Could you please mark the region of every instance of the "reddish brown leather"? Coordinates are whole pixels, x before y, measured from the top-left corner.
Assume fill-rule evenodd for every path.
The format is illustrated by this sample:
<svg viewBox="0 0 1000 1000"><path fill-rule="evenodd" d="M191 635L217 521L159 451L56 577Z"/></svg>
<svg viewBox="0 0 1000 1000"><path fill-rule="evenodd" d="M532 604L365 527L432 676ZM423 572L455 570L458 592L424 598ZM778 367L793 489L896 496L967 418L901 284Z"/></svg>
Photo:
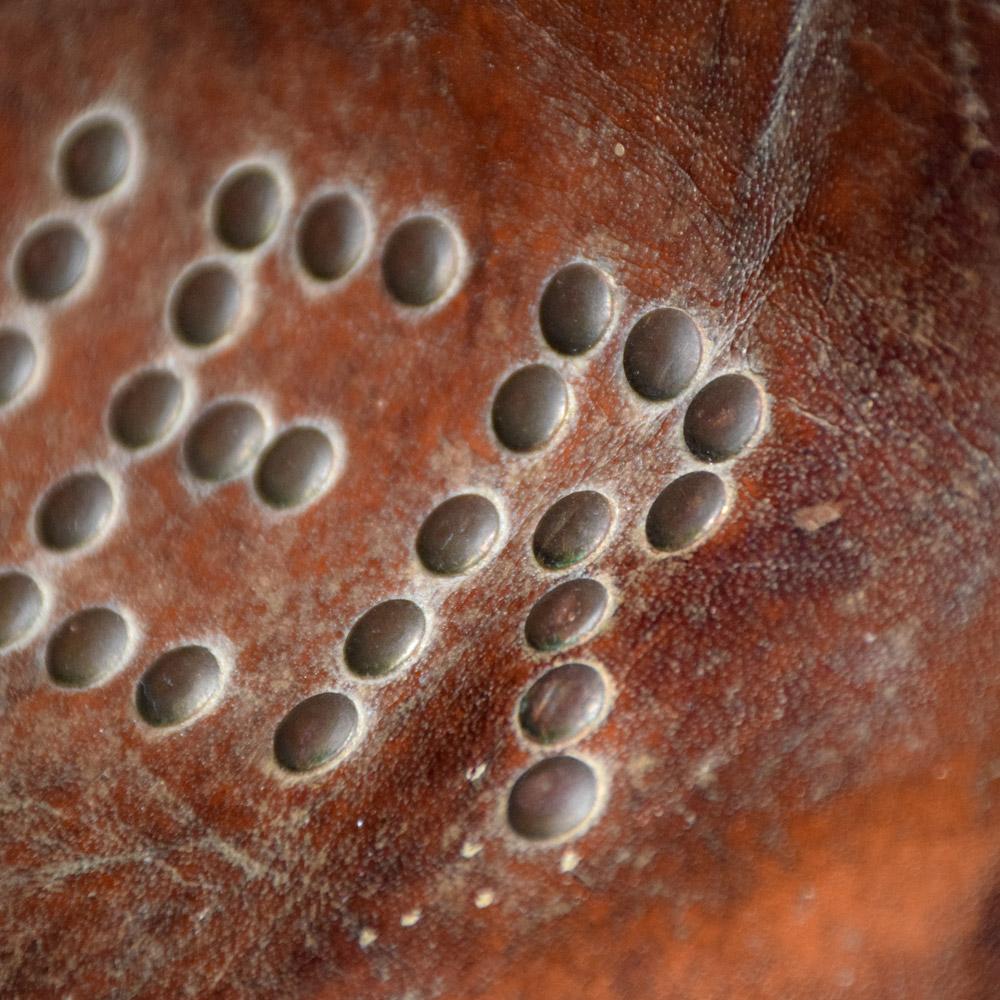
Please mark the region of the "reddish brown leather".
<svg viewBox="0 0 1000 1000"><path fill-rule="evenodd" d="M87 602L126 602L145 632L133 662L106 685L81 693L55 690L38 665L44 635L0 661L0 995L11 997L290 997L531 1000L993 1000L1000 995L1000 587L997 574L1000 338L997 136L1000 36L996 6L955 0L686 0L670 4L202 3L21 3L0 8L0 250L6 263L29 222L63 205L51 168L57 135L92 102L114 100L136 116L144 158L135 192L95 218L105 249L94 286L76 303L43 311L50 369L36 398L0 418L0 563L41 565L56 597L50 622ZM379 249L394 222L421 207L448 211L469 247L468 279L442 310L411 319L387 297L375 254L345 287L310 299L294 271L289 225L258 267L255 320L230 347L192 365L202 401L233 392L260 395L281 422L316 413L339 421L349 452L331 494L299 515L267 517L242 482L198 498L178 478L178 445L121 467L127 501L121 525L94 554L39 560L28 517L37 497L60 474L114 454L103 425L110 390L125 373L177 349L162 323L167 291L183 266L213 246L205 221L210 188L234 161L265 151L283 159L294 190L293 216L320 182L351 182L371 200ZM503 829L504 792L529 757L514 735L515 700L540 667L521 645L520 623L546 583L530 558L530 528L554 497L580 482L603 483L620 504L620 527L594 568L618 593L612 624L587 647L618 687L609 719L583 746L611 772L608 809L576 843L577 867L561 872L562 847L522 847ZM445 494L472 483L493 488L506 505L513 533L498 558L445 599L421 664L371 697L369 731L357 753L319 781L280 782L270 768L273 727L299 698L338 683L334 651L353 618L418 575L412 542L423 516ZM721 533L686 559L652 559L642 544L643 513L679 461L678 408L662 421L628 400L619 365L629 318L661 299L690 308L716 346L713 366L751 369L768 389L770 429L737 468L738 502ZM544 278L577 255L603 262L618 282L623 313L606 343L571 377L579 413L562 444L525 461L502 453L488 427L491 393L514 364L543 356L535 315ZM135 681L157 649L205 633L229 636L236 664L221 706L187 730L150 738L130 715ZM9 281L0 308L18 307Z"/></svg>

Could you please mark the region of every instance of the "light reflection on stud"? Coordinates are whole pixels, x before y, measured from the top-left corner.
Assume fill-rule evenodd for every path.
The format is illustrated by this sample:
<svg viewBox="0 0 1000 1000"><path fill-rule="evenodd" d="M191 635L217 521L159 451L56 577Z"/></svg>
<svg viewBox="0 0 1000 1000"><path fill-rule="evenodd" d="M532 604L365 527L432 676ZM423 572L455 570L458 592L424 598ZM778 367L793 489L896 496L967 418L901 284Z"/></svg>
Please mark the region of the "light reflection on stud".
<svg viewBox="0 0 1000 1000"><path fill-rule="evenodd" d="M107 194L120 184L127 172L130 159L129 139L123 125L112 117L102 116L86 120L73 129L64 142L60 156L60 174L65 189L77 198L89 200Z"/></svg>
<svg viewBox="0 0 1000 1000"><path fill-rule="evenodd" d="M598 787L597 777L590 766L578 758L564 755L545 759L533 765L518 778L510 792L507 811L509 824L515 833L528 840L540 841L561 839L581 829L593 814L597 803Z"/></svg>
<svg viewBox="0 0 1000 1000"><path fill-rule="evenodd" d="M432 572L443 575L457 575L468 571L483 561L496 542L500 529L499 513L492 502L480 494L470 493L452 497L442 503L429 514L419 530L416 543L417 554L426 568Z"/></svg>
<svg viewBox="0 0 1000 1000"><path fill-rule="evenodd" d="M698 470L675 479L661 492L651 506L646 521L646 534L651 545L658 550L671 552L685 549L706 537L717 525L726 504L726 489L722 479L708 470Z"/></svg>
<svg viewBox="0 0 1000 1000"><path fill-rule="evenodd" d="M223 482L237 477L248 471L263 444L266 430L265 418L253 404L242 400L227 400L212 405L201 414L188 432L184 443L183 454L188 468L196 478L209 482Z"/></svg>
<svg viewBox="0 0 1000 1000"><path fill-rule="evenodd" d="M610 281L605 273L589 263L576 262L563 267L550 279L542 295L539 312L539 320L542 333L549 346L560 354L572 356L583 354L593 348L607 332L613 313L613 295Z"/></svg>
<svg viewBox="0 0 1000 1000"><path fill-rule="evenodd" d="M151 446L166 437L175 424L182 408L184 392L182 383L176 374L166 369L149 369L135 374L116 392L110 407L109 423L113 436L126 448L135 450Z"/></svg>
<svg viewBox="0 0 1000 1000"><path fill-rule="evenodd" d="M696 326L687 312L674 308L657 308L643 315L633 326L626 341L623 357L623 366L628 383L639 395L651 401L660 402L674 398L686 388L697 373L702 357L702 339Z"/></svg>
<svg viewBox="0 0 1000 1000"><path fill-rule="evenodd" d="M385 246L382 264L383 276L387 289L397 301L406 306L426 306L438 300L449 290L457 275L460 261L460 250L457 237L448 224L433 216L417 216L404 221L392 232Z"/></svg>
<svg viewBox="0 0 1000 1000"><path fill-rule="evenodd" d="M273 746L275 757L280 765L287 770L300 773L314 770L332 762L345 751L357 731L359 720L358 708L350 698L338 692L323 692L302 700L288 713L276 729Z"/></svg>
<svg viewBox="0 0 1000 1000"><path fill-rule="evenodd" d="M426 626L426 618L420 607L412 601L405 599L391 599L382 602L369 609L355 622L345 640L344 653L347 666L354 674L364 677L382 677L397 670L415 653L423 638Z"/></svg>
<svg viewBox="0 0 1000 1000"><path fill-rule="evenodd" d="M552 588L537 601L528 614L525 624L525 637L529 645L540 651L555 651L580 643L596 629L603 618L609 603L608 592L599 581L589 578L580 578L566 581Z"/></svg>
<svg viewBox="0 0 1000 1000"><path fill-rule="evenodd" d="M48 642L46 650L46 666L51 679L59 685L71 687L84 687L96 684L106 679L123 666L128 646L128 627L122 615L106 607L93 607L78 612L63 622Z"/></svg>
<svg viewBox="0 0 1000 1000"><path fill-rule="evenodd" d="M143 719L152 726L163 727L178 725L192 718L206 708L219 692L222 682L222 672L218 660L210 650L200 645L188 645L173 649L159 657L145 673L138 684L136 694L136 708Z"/></svg>
<svg viewBox="0 0 1000 1000"><path fill-rule="evenodd" d="M37 363L37 352L30 338L19 330L11 328L0 328L0 407L16 399L29 383Z"/></svg>
<svg viewBox="0 0 1000 1000"><path fill-rule="evenodd" d="M689 405L684 422L684 437L689 448L696 457L709 462L719 462L735 457L745 448L757 432L763 416L763 399L760 389L752 379L739 373L731 373L717 377L702 388Z"/></svg>
<svg viewBox="0 0 1000 1000"><path fill-rule="evenodd" d="M281 192L277 177L265 166L253 165L240 168L224 180L215 198L213 216L216 233L222 242L235 250L250 250L264 243L277 226L281 212Z"/></svg>
<svg viewBox="0 0 1000 1000"><path fill-rule="evenodd" d="M52 301L65 295L79 283L85 272L90 254L89 242L78 226L66 220L55 220L43 224L28 234L18 249L15 264L15 271L19 288L28 299L44 302Z"/></svg>
<svg viewBox="0 0 1000 1000"><path fill-rule="evenodd" d="M315 498L330 480L334 466L334 448L330 439L323 431L311 426L296 426L283 431L268 447L260 458L255 476L255 485L260 496L269 505L276 508L286 508L299 506Z"/></svg>
<svg viewBox="0 0 1000 1000"><path fill-rule="evenodd" d="M492 424L497 437L504 446L513 451L526 452L540 448L552 438L564 420L567 412L569 399L567 387L561 375L548 365L536 364L523 367L512 374L502 383L494 399L492 410Z"/></svg>
<svg viewBox="0 0 1000 1000"><path fill-rule="evenodd" d="M303 216L298 235L297 246L300 261L308 274L317 281L335 281L347 275L360 260L368 240L368 225L364 211L356 198L345 192L326 194L312 203Z"/></svg>
<svg viewBox="0 0 1000 1000"><path fill-rule="evenodd" d="M612 522L612 510L610 502L602 495L594 491L585 490L569 494L556 501L540 519L533 536L533 551L538 562L547 569L558 570L579 563L591 555L601 544L610 530Z"/></svg>
<svg viewBox="0 0 1000 1000"><path fill-rule="evenodd" d="M114 504L114 495L108 482L98 473L84 472L70 475L52 487L41 500L36 517L36 527L39 538L46 547L59 551L67 551L89 544L104 530L111 518Z"/></svg>
<svg viewBox="0 0 1000 1000"><path fill-rule="evenodd" d="M181 279L172 296L170 312L174 331L180 340L193 347L207 347L218 342L233 330L240 310L241 294L239 283L234 273L226 265L219 263L202 263L189 270Z"/></svg>
<svg viewBox="0 0 1000 1000"><path fill-rule="evenodd" d="M0 649L15 643L27 635L37 623L41 614L44 601L41 589L32 577L21 571L11 570L0 573Z"/></svg>
<svg viewBox="0 0 1000 1000"><path fill-rule="evenodd" d="M518 717L521 728L528 738L542 744L562 743L578 738L597 723L604 713L607 697L605 680L597 669L585 663L568 663L549 669L532 684L521 700Z"/></svg>

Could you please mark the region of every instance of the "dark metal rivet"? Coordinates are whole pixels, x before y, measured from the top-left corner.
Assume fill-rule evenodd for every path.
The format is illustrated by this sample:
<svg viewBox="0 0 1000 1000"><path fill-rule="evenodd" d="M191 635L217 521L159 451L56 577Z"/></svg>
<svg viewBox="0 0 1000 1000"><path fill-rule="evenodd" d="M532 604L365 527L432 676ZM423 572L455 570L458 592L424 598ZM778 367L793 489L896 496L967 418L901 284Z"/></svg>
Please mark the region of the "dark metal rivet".
<svg viewBox="0 0 1000 1000"><path fill-rule="evenodd" d="M46 665L51 679L58 684L73 687L84 687L103 681L123 665L128 644L128 628L123 616L108 608L96 607L80 611L64 621L48 642L46 650Z"/></svg>
<svg viewBox="0 0 1000 1000"><path fill-rule="evenodd" d="M708 534L717 523L726 503L726 488L721 479L713 473L706 470L699 470L682 476L671 482L659 495L651 506L646 521L647 538L653 547L665 551L676 551L688 547Z"/></svg>
<svg viewBox="0 0 1000 1000"><path fill-rule="evenodd" d="M10 402L15 399L29 382L37 362L36 350L30 338L19 330L8 328L0 329L0 406Z"/></svg>
<svg viewBox="0 0 1000 1000"><path fill-rule="evenodd" d="M223 482L243 474L253 462L263 444L266 427L264 418L256 407L246 401L232 400L215 404L204 411L188 432L184 444L184 455L187 466L195 477L209 482Z"/></svg>
<svg viewBox="0 0 1000 1000"><path fill-rule="evenodd" d="M18 571L8 571L0 574L0 648L13 644L27 634L35 625L40 615L43 605L43 597L40 587L28 574Z"/></svg>
<svg viewBox="0 0 1000 1000"><path fill-rule="evenodd" d="M274 740L274 754L279 764L287 770L302 772L313 770L336 758L347 746L357 730L359 719L357 707L348 696L334 692L323 692L307 698L296 705L285 717L276 729Z"/></svg>
<svg viewBox="0 0 1000 1000"><path fill-rule="evenodd" d="M260 458L255 477L255 484L262 499L271 506L278 508L294 507L307 502L318 494L330 478L334 463L334 448L328 436L316 427L299 426L285 430L269 446Z"/></svg>
<svg viewBox="0 0 1000 1000"><path fill-rule="evenodd" d="M626 341L623 357L623 366L628 383L640 396L653 401L665 401L673 398L683 391L695 376L701 361L702 351L702 339L692 318L684 311L673 308L659 308L645 314L633 326Z"/></svg>
<svg viewBox="0 0 1000 1000"><path fill-rule="evenodd" d="M385 247L382 264L384 281L389 291L400 303L410 306L425 306L437 300L448 290L456 275L459 264L459 248L457 239L450 226L434 216L417 216L404 221L391 234Z"/></svg>
<svg viewBox="0 0 1000 1000"><path fill-rule="evenodd" d="M454 575L466 572L484 559L496 541L500 528L499 514L493 503L483 495L470 493L452 497L441 504L430 513L419 530L416 545L418 555L425 567L436 574Z"/></svg>
<svg viewBox="0 0 1000 1000"><path fill-rule="evenodd" d="M260 245L271 235L278 223L281 207L280 185L270 169L259 166L249 166L239 170L226 179L215 197L214 222L217 235L221 241L236 250L248 250Z"/></svg>
<svg viewBox="0 0 1000 1000"><path fill-rule="evenodd" d="M606 686L602 674L589 664L569 663L550 669L534 682L523 697L519 709L519 722L526 735L534 741L545 744L558 743L577 738L601 718L606 702Z"/></svg>
<svg viewBox="0 0 1000 1000"><path fill-rule="evenodd" d="M302 220L298 236L298 253L303 267L315 280L332 281L344 277L359 261L368 238L368 228L364 212L356 199L347 193L332 193L317 200L308 208Z"/></svg>
<svg viewBox="0 0 1000 1000"><path fill-rule="evenodd" d="M603 618L609 602L607 590L597 581L587 577L562 582L540 597L528 614L525 625L525 637L530 646L540 651L554 651L579 643L597 628Z"/></svg>
<svg viewBox="0 0 1000 1000"><path fill-rule="evenodd" d="M215 343L232 330L239 312L241 297L240 286L234 273L222 263L200 264L183 276L173 296L171 312L174 330L179 339L192 346L205 347Z"/></svg>
<svg viewBox="0 0 1000 1000"><path fill-rule="evenodd" d="M711 462L722 461L733 457L745 448L759 427L763 412L763 401L760 389L752 379L741 374L732 373L717 377L701 389L692 401L685 416L684 433L686 443L696 457Z"/></svg>
<svg viewBox="0 0 1000 1000"><path fill-rule="evenodd" d="M539 448L551 439L565 418L568 407L568 391L562 376L551 367L541 364L525 366L510 375L499 388L492 407L492 421L495 432L501 443L511 450L523 452Z"/></svg>
<svg viewBox="0 0 1000 1000"><path fill-rule="evenodd" d="M111 404L109 422L112 434L126 448L139 449L153 444L165 437L174 425L180 413L184 392L180 379L171 371L160 369L151 369L136 374L119 389Z"/></svg>
<svg viewBox="0 0 1000 1000"><path fill-rule="evenodd" d="M563 837L580 827L590 818L596 805L598 785L596 776L590 766L577 758L569 756L557 756L536 763L519 777L510 791L507 813L509 824L516 834L529 840L547 840Z"/></svg>
<svg viewBox="0 0 1000 1000"><path fill-rule="evenodd" d="M144 720L153 726L173 726L188 720L206 707L220 689L222 678L221 668L214 654L208 649L199 645L188 645L173 649L159 657L148 669L139 682L136 697L137 709Z"/></svg>
<svg viewBox="0 0 1000 1000"><path fill-rule="evenodd" d="M122 181L128 168L130 156L129 142L124 126L110 117L84 122L68 136L61 153L60 170L63 183L69 193L81 199L92 199L108 193Z"/></svg>
<svg viewBox="0 0 1000 1000"><path fill-rule="evenodd" d="M584 560L598 548L610 530L612 519L611 503L602 495L594 491L579 491L563 497L552 505L539 521L533 536L533 551L540 564L548 569L562 569Z"/></svg>
<svg viewBox="0 0 1000 1000"><path fill-rule="evenodd" d="M113 492L106 480L97 473L88 472L72 474L52 487L42 499L36 518L37 532L43 544L52 549L63 551L83 546L94 539L103 529L110 519L114 504Z"/></svg>
<svg viewBox="0 0 1000 1000"><path fill-rule="evenodd" d="M75 224L63 220L44 224L29 235L18 250L15 269L20 289L27 298L40 301L51 301L68 293L83 277L90 254L89 242Z"/></svg>
<svg viewBox="0 0 1000 1000"><path fill-rule="evenodd" d="M355 622L345 640L344 653L348 668L355 674L366 677L380 677L395 671L416 651L423 637L426 625L425 615L418 605L407 599L391 599L374 606L366 612Z"/></svg>
<svg viewBox="0 0 1000 1000"><path fill-rule="evenodd" d="M613 313L613 295L609 279L599 268L585 263L574 263L563 267L550 279L541 298L539 319L543 336L552 349L564 355L579 355L593 348L606 332Z"/></svg>

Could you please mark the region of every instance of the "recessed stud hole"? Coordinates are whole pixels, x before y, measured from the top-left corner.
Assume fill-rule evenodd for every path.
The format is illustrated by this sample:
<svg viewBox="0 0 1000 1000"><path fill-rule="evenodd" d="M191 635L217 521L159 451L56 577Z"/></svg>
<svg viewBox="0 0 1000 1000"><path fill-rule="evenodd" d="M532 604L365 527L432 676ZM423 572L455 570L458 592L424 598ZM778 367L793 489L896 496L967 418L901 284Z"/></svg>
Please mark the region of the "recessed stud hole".
<svg viewBox="0 0 1000 1000"><path fill-rule="evenodd" d="M262 166L248 166L235 172L225 180L216 195L213 214L216 233L221 241L236 250L250 250L262 244L277 227L281 211L281 191L277 178L271 170Z"/></svg>
<svg viewBox="0 0 1000 1000"><path fill-rule="evenodd" d="M174 330L179 339L194 347L207 347L219 341L234 328L241 306L241 289L235 274L225 265L218 263L199 264L183 276L174 292L171 303L171 317Z"/></svg>
<svg viewBox="0 0 1000 1000"><path fill-rule="evenodd" d="M287 770L300 773L314 770L332 761L344 751L356 733L359 721L358 711L353 701L345 695L335 692L323 692L307 698L295 706L277 727L274 738L274 754L279 764Z"/></svg>
<svg viewBox="0 0 1000 1000"><path fill-rule="evenodd" d="M552 349L563 355L575 356L587 352L597 344L607 331L613 314L613 295L610 280L604 272L590 264L578 262L564 266L549 281L542 295L539 312L540 327L546 341Z"/></svg>
<svg viewBox="0 0 1000 1000"><path fill-rule="evenodd" d="M27 298L37 301L48 302L64 296L76 286L84 275L90 254L89 242L80 229L73 223L66 221L53 221L42 225L29 233L18 249L15 265L15 271L19 287Z"/></svg>
<svg viewBox="0 0 1000 1000"><path fill-rule="evenodd" d="M165 438L176 423L182 407L184 392L183 385L177 375L166 369L152 369L137 373L118 390L111 403L109 421L112 434L124 447L134 450L150 446Z"/></svg>
<svg viewBox="0 0 1000 1000"><path fill-rule="evenodd" d="M469 571L485 558L496 542L500 529L499 513L492 502L480 494L470 493L452 497L442 503L427 516L418 533L416 545L418 556L428 570L441 575L456 575Z"/></svg>
<svg viewBox="0 0 1000 1000"><path fill-rule="evenodd" d="M136 697L136 707L142 718L151 725L161 727L179 725L202 711L215 697L221 688L222 674L218 660L210 650L200 645L185 645L171 650L159 657L148 669L138 683Z"/></svg>
<svg viewBox="0 0 1000 1000"><path fill-rule="evenodd" d="M127 651L129 634L127 624L121 615L109 608L95 606L76 613L63 622L48 642L46 650L46 667L51 678L56 684L72 687L86 687L103 681L123 665Z"/></svg>
<svg viewBox="0 0 1000 1000"><path fill-rule="evenodd" d="M0 649L13 644L28 634L38 621L43 607L43 594L38 584L28 574L18 571L8 571L0 573Z"/></svg>
<svg viewBox="0 0 1000 1000"><path fill-rule="evenodd" d="M525 637L529 645L540 651L555 651L577 644L586 638L598 627L608 607L609 597L606 588L599 582L590 578L579 578L561 583L551 589L537 601L528 614L525 624Z"/></svg>
<svg viewBox="0 0 1000 1000"><path fill-rule="evenodd" d="M184 442L183 454L188 468L196 478L210 482L223 482L237 477L249 470L263 444L266 431L265 418L253 404L240 400L229 400L214 404L204 411L189 430Z"/></svg>
<svg viewBox="0 0 1000 1000"><path fill-rule="evenodd" d="M383 276L387 289L397 301L408 306L426 306L441 298L449 289L457 275L460 259L460 249L457 237L449 225L434 216L417 216L404 221L392 232L385 246L382 264Z"/></svg>
<svg viewBox="0 0 1000 1000"><path fill-rule="evenodd" d="M329 437L316 427L300 426L286 429L271 443L260 458L255 477L255 483L259 494L266 503L275 508L288 508L302 505L318 495L331 477L334 465L334 447Z"/></svg>
<svg viewBox="0 0 1000 1000"><path fill-rule="evenodd" d="M76 127L64 142L60 158L60 172L63 184L69 193L80 199L91 199L107 194L120 184L126 174L130 159L130 149L128 136L122 124L113 118L102 117L89 120Z"/></svg>
<svg viewBox="0 0 1000 1000"><path fill-rule="evenodd" d="M561 374L543 363L524 367L510 375L499 388L492 407L492 424L497 437L504 446L513 451L526 452L540 448L552 438L564 420L568 409L570 395Z"/></svg>
<svg viewBox="0 0 1000 1000"><path fill-rule="evenodd" d="M332 193L315 200L305 212L300 226L297 244L300 261L309 275L319 281L335 281L347 275L360 260L368 239L368 226L363 209L354 197L346 193Z"/></svg>
<svg viewBox="0 0 1000 1000"><path fill-rule="evenodd" d="M4 327L0 332L0 406L13 402L29 383L37 363L37 353L33 343L29 337L19 330Z"/></svg>
<svg viewBox="0 0 1000 1000"><path fill-rule="evenodd" d="M41 541L46 547L59 551L66 551L80 547L94 540L109 523L114 505L114 494L108 482L98 473L84 472L70 475L52 487L42 499L36 517L36 528Z"/></svg>
<svg viewBox="0 0 1000 1000"><path fill-rule="evenodd" d="M507 814L511 828L521 837L534 841L552 840L567 836L583 826L592 815L597 803L598 782L593 769L583 761L571 756L556 756L536 763L519 777L510 791Z"/></svg>

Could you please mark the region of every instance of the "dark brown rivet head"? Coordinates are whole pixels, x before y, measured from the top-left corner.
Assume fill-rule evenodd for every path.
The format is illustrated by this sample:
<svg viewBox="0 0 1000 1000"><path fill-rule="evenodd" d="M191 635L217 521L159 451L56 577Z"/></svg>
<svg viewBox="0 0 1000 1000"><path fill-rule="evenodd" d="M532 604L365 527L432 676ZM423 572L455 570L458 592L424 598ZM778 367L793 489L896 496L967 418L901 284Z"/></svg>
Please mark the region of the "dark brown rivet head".
<svg viewBox="0 0 1000 1000"><path fill-rule="evenodd" d="M602 495L594 491L579 491L563 497L552 505L539 521L533 536L533 551L538 562L547 569L562 569L584 560L598 548L609 532L612 521L611 503Z"/></svg>
<svg viewBox="0 0 1000 1000"><path fill-rule="evenodd" d="M209 263L197 266L184 275L174 293L171 312L174 331L179 339L192 346L207 347L217 342L233 329L239 312L241 296L239 284L233 272L223 264Z"/></svg>
<svg viewBox="0 0 1000 1000"><path fill-rule="evenodd" d="M276 228L281 212L281 196L279 184L274 174L263 166L250 166L239 170L225 180L216 195L213 215L216 232L221 241L236 250L249 250L262 244Z"/></svg>
<svg viewBox="0 0 1000 1000"><path fill-rule="evenodd" d="M382 264L384 281L389 291L400 303L410 306L426 306L437 300L446 293L456 277L459 265L460 252L457 238L451 228L444 221L432 216L419 216L404 221L391 234L385 247Z"/></svg>
<svg viewBox="0 0 1000 1000"><path fill-rule="evenodd" d="M309 275L319 281L333 281L346 276L359 261L368 239L368 227L364 211L356 199L347 193L332 193L317 200L308 208L302 220L298 236L298 250L300 261Z"/></svg>
<svg viewBox="0 0 1000 1000"><path fill-rule="evenodd" d="M542 295L539 318L542 334L552 349L564 355L579 355L593 348L604 335L610 323L613 311L613 295L609 278L595 266L584 263L573 263L562 268L551 278Z"/></svg>
<svg viewBox="0 0 1000 1000"><path fill-rule="evenodd" d="M188 645L171 650L157 659L139 681L136 697L137 710L145 721L154 726L173 726L192 718L209 704L220 690L222 679L221 668L214 654L208 649L199 645Z"/></svg>
<svg viewBox="0 0 1000 1000"><path fill-rule="evenodd" d="M347 665L352 672L362 677L381 677L393 672L415 653L423 637L426 625L425 615L418 605L407 599L391 599L374 606L362 615L352 627L345 641L344 652Z"/></svg>
<svg viewBox="0 0 1000 1000"><path fill-rule="evenodd" d="M302 505L317 496L331 477L334 464L334 447L328 436L318 428L307 426L297 426L284 431L270 445L261 457L255 477L255 484L262 499L272 507L285 508Z"/></svg>
<svg viewBox="0 0 1000 1000"><path fill-rule="evenodd" d="M110 118L102 118L84 122L69 135L63 147L60 163L62 182L69 193L80 199L92 199L108 193L122 181L128 168L130 156L129 140L122 123Z"/></svg>
<svg viewBox="0 0 1000 1000"><path fill-rule="evenodd" d="M579 643L597 628L605 613L609 600L605 587L597 581L589 578L581 578L563 582L550 590L537 601L529 613L525 625L525 637L530 646L540 651L555 651Z"/></svg>
<svg viewBox="0 0 1000 1000"><path fill-rule="evenodd" d="M518 718L522 729L528 738L543 744L559 743L577 738L596 723L603 716L606 700L606 686L601 673L589 664L569 663L550 669L531 685L521 701Z"/></svg>
<svg viewBox="0 0 1000 1000"><path fill-rule="evenodd" d="M502 444L513 451L524 452L539 448L550 440L564 420L568 409L568 391L562 376L551 367L541 364L523 367L508 377L500 387L494 400L492 411L492 421L495 433Z"/></svg>
<svg viewBox="0 0 1000 1000"><path fill-rule="evenodd" d="M763 412L763 400L761 392L756 383L748 377L737 373L731 373L716 378L701 389L692 401L685 416L684 433L686 443L696 457L709 462L723 461L734 457L747 445L759 428Z"/></svg>
<svg viewBox="0 0 1000 1000"><path fill-rule="evenodd" d="M28 235L18 251L15 267L19 287L27 298L39 301L51 301L66 294L75 287L84 275L90 252L88 241L77 226L67 221L57 221L43 225Z"/></svg>
<svg viewBox="0 0 1000 1000"><path fill-rule="evenodd" d="M40 617L43 605L43 596L40 587L29 575L19 571L8 571L0 573L0 648L13 644L29 633Z"/></svg>
<svg viewBox="0 0 1000 1000"><path fill-rule="evenodd" d="M359 713L353 701L345 695L334 692L324 692L304 699L288 713L276 729L274 740L274 754L279 764L286 769L295 772L307 772L320 767L338 757L349 744L358 727Z"/></svg>
<svg viewBox="0 0 1000 1000"><path fill-rule="evenodd" d="M706 536L717 524L726 504L726 488L721 479L713 473L706 470L699 470L682 476L671 482L659 495L651 506L646 522L647 539L654 548L664 551L676 551L689 547Z"/></svg>
<svg viewBox="0 0 1000 1000"><path fill-rule="evenodd" d="M569 756L557 756L538 762L521 775L512 787L508 802L508 822L515 833L524 838L538 841L562 838L580 828L593 814L597 800L598 785L596 776L590 766L577 758Z"/></svg>
<svg viewBox="0 0 1000 1000"><path fill-rule="evenodd" d="M180 413L184 395L182 382L174 373L163 369L153 369L140 372L128 380L117 392L111 403L109 422L112 434L125 448L134 449L147 447L163 439L173 427Z"/></svg>
<svg viewBox="0 0 1000 1000"><path fill-rule="evenodd" d="M106 480L97 473L87 472L70 475L51 488L41 501L36 517L36 527L40 540L46 547L60 551L70 550L87 544L95 539L110 521L114 503L113 491Z"/></svg>
<svg viewBox="0 0 1000 1000"><path fill-rule="evenodd" d="M36 350L30 338L19 330L4 327L0 332L0 407L14 400L29 383L37 362Z"/></svg>
<svg viewBox="0 0 1000 1000"><path fill-rule="evenodd" d="M128 628L123 616L108 608L96 607L80 611L64 621L49 641L46 651L46 665L51 679L57 684L74 687L84 687L103 681L123 665L128 647Z"/></svg>
<svg viewBox="0 0 1000 1000"><path fill-rule="evenodd" d="M418 556L428 570L441 575L457 575L468 571L484 559L495 543L500 529L499 513L493 503L482 495L471 493L452 497L440 504L425 520L418 533L416 545Z"/></svg>
<svg viewBox="0 0 1000 1000"><path fill-rule="evenodd" d="M248 470L263 445L266 428L263 416L256 407L246 401L232 400L215 404L204 411L188 432L184 444L184 458L189 469L196 478L210 482L223 482L241 475Z"/></svg>
<svg viewBox="0 0 1000 1000"><path fill-rule="evenodd" d="M686 312L673 308L658 308L644 315L633 325L625 344L623 362L626 378L633 389L644 398L657 402L672 399L683 391L695 376L701 361L702 341L696 325Z"/></svg>

